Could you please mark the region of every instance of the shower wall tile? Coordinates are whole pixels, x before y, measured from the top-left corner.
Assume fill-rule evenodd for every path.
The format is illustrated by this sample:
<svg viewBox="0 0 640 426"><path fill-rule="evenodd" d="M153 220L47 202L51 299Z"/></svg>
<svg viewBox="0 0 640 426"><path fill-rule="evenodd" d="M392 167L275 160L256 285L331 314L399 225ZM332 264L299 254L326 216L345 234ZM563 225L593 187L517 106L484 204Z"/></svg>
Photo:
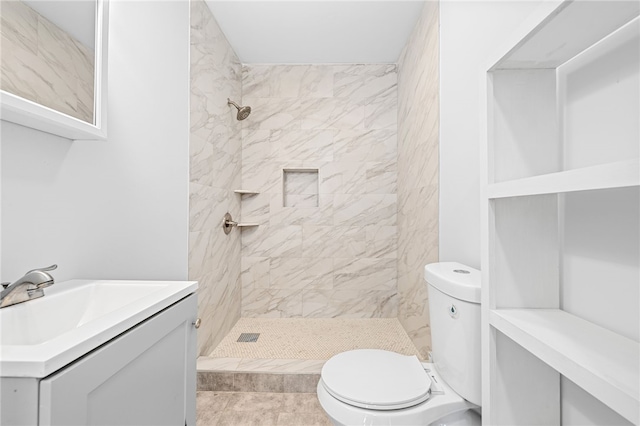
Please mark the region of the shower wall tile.
<svg viewBox="0 0 640 426"><path fill-rule="evenodd" d="M396 193L397 183L397 163L394 159L384 163L376 162L344 161L335 161L320 167L320 176L319 187L320 193L329 194L369 194L388 195Z"/></svg>
<svg viewBox="0 0 640 426"><path fill-rule="evenodd" d="M336 161L356 161L387 162L396 161L397 157L397 131L393 129L372 130L364 131L344 131L336 132L333 141L333 156Z"/></svg>
<svg viewBox="0 0 640 426"><path fill-rule="evenodd" d="M270 224L275 226L294 225L324 225L329 226L334 224L334 196L331 194L318 194L318 206L314 207L307 207L303 206L293 207L285 207L282 193L272 194L270 209Z"/></svg>
<svg viewBox="0 0 640 426"><path fill-rule="evenodd" d="M397 234L398 278L398 318L423 357L427 356L431 343L429 321L427 286L423 277L423 269L426 264L438 261L438 209L439 73L438 2L426 2L421 16L399 60L398 87L398 164L397 186L398 202ZM387 119L383 113L373 114L373 108L365 125L383 125Z"/></svg>
<svg viewBox="0 0 640 426"><path fill-rule="evenodd" d="M301 129L300 110L303 102L300 100L296 100L277 98L261 98L243 97L243 103L252 107L251 119L247 119L245 124L245 129L258 130L270 130L297 129Z"/></svg>
<svg viewBox="0 0 640 426"><path fill-rule="evenodd" d="M396 280L397 276L396 261L393 259L357 258L359 259L336 259L334 267L334 288L342 290L358 290L362 291L366 290L377 291L392 291L396 289Z"/></svg>
<svg viewBox="0 0 640 426"><path fill-rule="evenodd" d="M297 258L275 257L271 258L270 269L270 287L274 289L304 289L333 288L333 259L329 258Z"/></svg>
<svg viewBox="0 0 640 426"><path fill-rule="evenodd" d="M366 252L366 257L373 258L396 259L398 258L397 242L398 238L397 233L397 226L380 226L374 225L372 226L367 226L364 233Z"/></svg>
<svg viewBox="0 0 640 426"><path fill-rule="evenodd" d="M338 258L342 257L351 258L358 258L367 257L366 234L363 227L303 225L303 249L302 253L303 257L330 258Z"/></svg>
<svg viewBox="0 0 640 426"><path fill-rule="evenodd" d="M355 99L386 98L396 98L397 84L397 72L396 65L392 64L383 64L379 65L354 65L338 66L334 67L334 96Z"/></svg>
<svg viewBox="0 0 640 426"><path fill-rule="evenodd" d="M318 195L300 194L290 194L284 193L284 203L286 207L297 208L314 208L318 207Z"/></svg>
<svg viewBox="0 0 640 426"><path fill-rule="evenodd" d="M204 139L192 134L190 138L190 182L211 187L213 183L213 175L210 171L213 160L213 146Z"/></svg>
<svg viewBox="0 0 640 426"><path fill-rule="evenodd" d="M334 161L323 168L326 174L333 177L331 181L323 181L321 192L325 193L342 194L361 194L365 192L366 184L366 175L367 163L356 161Z"/></svg>
<svg viewBox="0 0 640 426"><path fill-rule="evenodd" d="M366 129L374 129L397 128L397 99L389 98L376 98L374 99L366 100L364 104L364 125Z"/></svg>
<svg viewBox="0 0 640 426"><path fill-rule="evenodd" d="M372 194L392 194L397 192L397 161L392 161L387 163L367 163L365 192Z"/></svg>
<svg viewBox="0 0 640 426"><path fill-rule="evenodd" d="M242 188L259 192L262 194L282 193L282 167L274 162L263 161L259 162L242 162L241 183Z"/></svg>
<svg viewBox="0 0 640 426"><path fill-rule="evenodd" d="M310 290L303 293L302 299L303 306L302 317L329 318L336 317L351 318L394 318L397 314L397 295L396 290L388 291L368 291L346 290Z"/></svg>
<svg viewBox="0 0 640 426"><path fill-rule="evenodd" d="M362 101L346 98L326 98L322 99L310 99L299 102L301 110L299 114L300 125L302 129L337 129L341 130L354 129L360 129L364 128L364 106Z"/></svg>
<svg viewBox="0 0 640 426"><path fill-rule="evenodd" d="M245 222L251 222L266 223L269 221L270 215L271 195L259 193L261 194L241 195L242 219Z"/></svg>
<svg viewBox="0 0 640 426"><path fill-rule="evenodd" d="M240 317L241 305L241 241L238 231L225 236L221 229L222 217L228 211L235 218L240 218L240 196L232 191L239 188L241 183L241 159L242 155L241 126L235 117L235 110L227 106L227 97L241 101L241 64L203 0L193 0L191 4L190 107L190 148L189 279L199 281L198 298L198 315L203 321L198 333L198 355L208 355L222 339Z"/></svg>
<svg viewBox="0 0 640 426"><path fill-rule="evenodd" d="M213 198L214 196L212 187L192 183L190 184L189 217L189 231L199 231L211 229L212 219Z"/></svg>
<svg viewBox="0 0 640 426"><path fill-rule="evenodd" d="M243 80L243 96L248 98L255 97L286 98L320 98L333 96L333 66L305 65L256 65L251 67L251 73L245 76Z"/></svg>
<svg viewBox="0 0 640 426"><path fill-rule="evenodd" d="M271 225L265 224L260 226L242 231L242 246L243 254L252 257L275 257L279 256L296 257L301 253L302 245L302 227L298 225Z"/></svg>
<svg viewBox="0 0 640 426"><path fill-rule="evenodd" d="M364 226L369 225L388 226L392 226L396 225L397 213L397 196L394 194L364 194L360 195L352 194L336 194L334 200L334 221L335 225L345 225L352 226L359 225Z"/></svg>
<svg viewBox="0 0 640 426"><path fill-rule="evenodd" d="M269 289L260 289L256 288L245 291L242 296L242 317L280 318L302 317L302 290L290 289L285 290Z"/></svg>
<svg viewBox="0 0 640 426"><path fill-rule="evenodd" d="M312 161L333 161L333 143L334 131L322 129L320 130L294 130L272 131L270 138L270 158L276 161L288 161L292 159L305 162Z"/></svg>
<svg viewBox="0 0 640 426"><path fill-rule="evenodd" d="M265 289L270 287L270 269L271 259L267 257L242 257L241 268L242 268L241 275L243 292L255 288L261 288Z"/></svg>
<svg viewBox="0 0 640 426"><path fill-rule="evenodd" d="M258 163L263 163L272 159L271 154L271 130L250 130L242 129L242 160L243 164Z"/></svg>
<svg viewBox="0 0 640 426"><path fill-rule="evenodd" d="M258 196L242 199L242 220L259 222L261 226L242 231L243 287L242 315L250 317L396 317L398 308L397 273L397 109L397 73L395 65L252 65L243 67L243 103L252 107L252 115L242 123L242 188L261 191ZM285 186L283 173L285 169L318 169L317 180L300 182L294 187ZM293 206L284 207L284 194L288 194L287 202Z"/></svg>
<svg viewBox="0 0 640 426"><path fill-rule="evenodd" d="M189 232L189 277L201 277L213 272L213 241L210 230L199 232ZM202 283L200 283L200 289L203 288Z"/></svg>

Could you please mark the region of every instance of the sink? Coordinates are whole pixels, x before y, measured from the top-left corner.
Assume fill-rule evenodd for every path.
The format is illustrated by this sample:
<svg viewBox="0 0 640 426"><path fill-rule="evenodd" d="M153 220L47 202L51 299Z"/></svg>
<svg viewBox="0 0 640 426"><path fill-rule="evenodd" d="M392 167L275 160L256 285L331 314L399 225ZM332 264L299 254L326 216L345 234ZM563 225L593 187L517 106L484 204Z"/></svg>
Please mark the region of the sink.
<svg viewBox="0 0 640 426"><path fill-rule="evenodd" d="M59 283L45 289L45 297L0 309L0 370L2 377L45 377L62 367L164 309L195 291L197 287L197 282L155 281L116 281L73 280Z"/></svg>

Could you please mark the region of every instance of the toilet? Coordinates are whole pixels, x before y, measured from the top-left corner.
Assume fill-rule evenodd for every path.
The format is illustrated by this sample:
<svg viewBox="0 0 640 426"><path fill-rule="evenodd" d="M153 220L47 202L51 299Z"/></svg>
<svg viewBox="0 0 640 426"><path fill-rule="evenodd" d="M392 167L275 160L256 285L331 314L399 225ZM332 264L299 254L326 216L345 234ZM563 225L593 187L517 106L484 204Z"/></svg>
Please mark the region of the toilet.
<svg viewBox="0 0 640 426"><path fill-rule="evenodd" d="M424 277L428 286L432 342L432 363L421 363L416 356L407 356L384 350L368 349L352 350L335 355L325 363L317 389L319 403L335 425L399 426L410 425L480 425L481 386L480 347L480 271L455 262L442 262L426 265Z"/></svg>

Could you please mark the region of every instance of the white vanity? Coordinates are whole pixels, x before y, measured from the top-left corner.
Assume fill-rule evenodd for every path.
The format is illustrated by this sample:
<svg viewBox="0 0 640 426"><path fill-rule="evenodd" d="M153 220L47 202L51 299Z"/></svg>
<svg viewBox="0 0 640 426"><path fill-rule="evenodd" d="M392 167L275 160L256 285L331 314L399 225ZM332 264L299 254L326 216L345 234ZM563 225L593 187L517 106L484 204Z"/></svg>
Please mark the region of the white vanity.
<svg viewBox="0 0 640 426"><path fill-rule="evenodd" d="M105 281L74 280L59 283L45 290L45 297L0 309L0 425L195 425L196 353L197 282L141 281Z"/></svg>

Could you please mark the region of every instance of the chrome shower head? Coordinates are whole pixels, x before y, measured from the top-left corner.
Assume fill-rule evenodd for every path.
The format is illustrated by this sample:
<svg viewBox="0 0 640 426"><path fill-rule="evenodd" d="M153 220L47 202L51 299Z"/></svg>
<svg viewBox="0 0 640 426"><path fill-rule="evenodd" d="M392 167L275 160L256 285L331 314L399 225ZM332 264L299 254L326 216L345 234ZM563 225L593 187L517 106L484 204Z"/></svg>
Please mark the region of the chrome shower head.
<svg viewBox="0 0 640 426"><path fill-rule="evenodd" d="M233 105L238 111L237 116L237 120L241 121L245 119L250 115L251 111L251 107L249 106L240 106L228 98L228 105Z"/></svg>

